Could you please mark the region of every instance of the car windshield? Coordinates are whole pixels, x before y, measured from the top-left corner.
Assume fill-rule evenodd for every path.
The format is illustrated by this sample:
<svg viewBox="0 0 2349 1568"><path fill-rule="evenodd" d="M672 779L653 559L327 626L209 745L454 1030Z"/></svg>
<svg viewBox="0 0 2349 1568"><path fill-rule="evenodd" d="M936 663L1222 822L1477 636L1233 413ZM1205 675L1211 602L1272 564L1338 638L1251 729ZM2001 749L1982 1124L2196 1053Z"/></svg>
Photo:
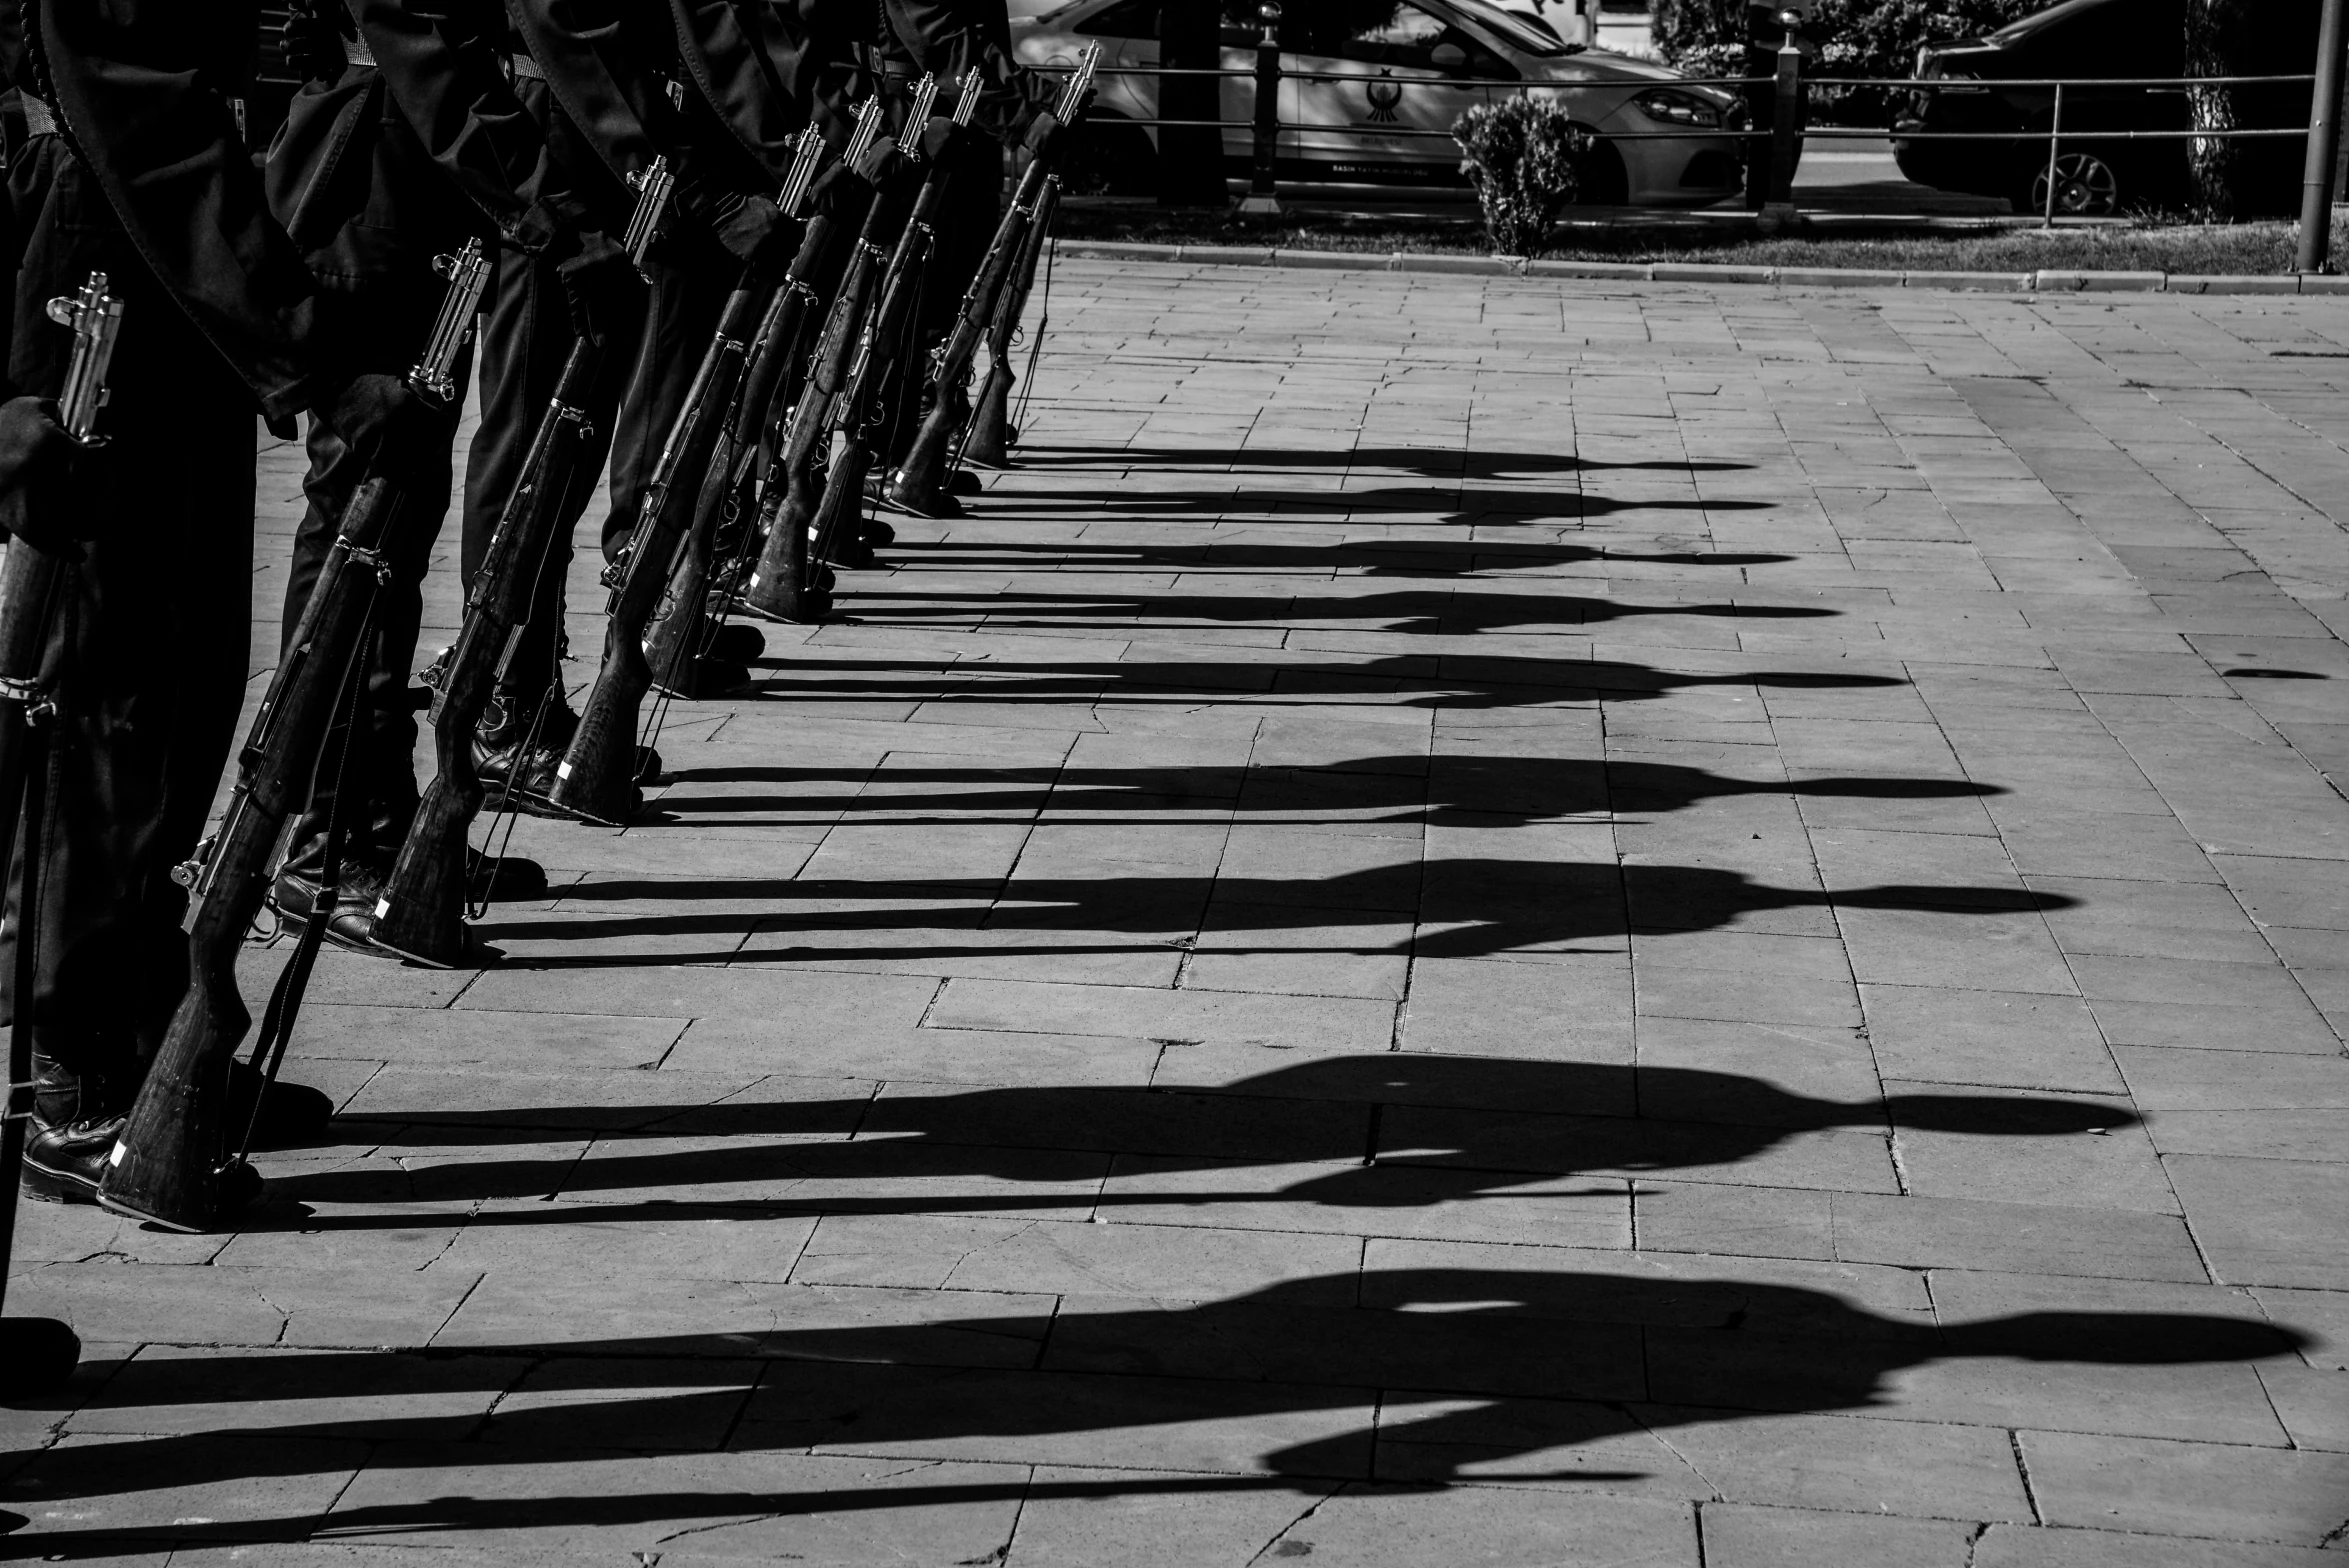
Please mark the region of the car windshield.
<svg viewBox="0 0 2349 1568"><path fill-rule="evenodd" d="M1537 28L1486 0L1445 0L1450 7L1499 38L1507 46L1523 54L1546 58L1568 53L1568 47L1554 34Z"/></svg>

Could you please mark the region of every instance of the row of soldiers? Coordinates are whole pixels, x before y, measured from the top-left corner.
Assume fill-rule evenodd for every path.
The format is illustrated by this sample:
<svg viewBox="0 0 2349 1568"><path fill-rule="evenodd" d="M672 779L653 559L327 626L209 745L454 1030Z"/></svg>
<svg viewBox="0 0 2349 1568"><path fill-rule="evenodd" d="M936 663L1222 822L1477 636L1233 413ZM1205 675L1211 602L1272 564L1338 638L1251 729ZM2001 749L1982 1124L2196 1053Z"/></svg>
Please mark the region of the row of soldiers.
<svg viewBox="0 0 2349 1568"><path fill-rule="evenodd" d="M237 95L254 19L232 0L0 0L0 57L24 127L8 148L14 306L0 413L0 519L12 563L62 561L39 678L51 730L42 821L17 836L0 976L32 1076L20 1190L44 1201L93 1201L198 1229L217 1205L119 1201L131 1109L197 1088L141 1084L208 1008L244 1016L233 995L203 1002L205 880L194 852L228 755L248 670L257 412L282 439L306 422L305 506L287 585L279 687L326 634L330 578L363 567L376 581L328 742L314 745L265 897L285 927L379 953L373 924L417 814L415 669L426 564L455 494L465 578L478 588L503 523L533 486L548 536L469 742L470 771L522 807L556 813L580 740L557 673L569 538L609 457L611 504L600 545L614 572L683 476L674 470L718 352L766 298L781 315L816 220L868 212L906 163L927 164L931 245L902 359L913 366L967 317L965 293L996 235L1005 148L1047 161L1078 98L1013 62L1003 0L307 0L287 22L288 56L308 78L262 160L241 143ZM69 343L52 304L102 272L126 322L109 368L102 451L59 425ZM419 385L418 352L454 308L446 264L457 254L487 271L477 344L481 417L461 479L453 470L455 402ZM940 392L908 372L890 386L897 446ZM572 460L551 470L543 461L552 404L567 417ZM261 1130L323 1113L280 1088ZM255 1101L270 1070L240 1064L232 1091ZM398 527L361 537L373 508L397 504ZM262 756L247 745L239 803ZM490 868L512 889L535 868Z"/></svg>

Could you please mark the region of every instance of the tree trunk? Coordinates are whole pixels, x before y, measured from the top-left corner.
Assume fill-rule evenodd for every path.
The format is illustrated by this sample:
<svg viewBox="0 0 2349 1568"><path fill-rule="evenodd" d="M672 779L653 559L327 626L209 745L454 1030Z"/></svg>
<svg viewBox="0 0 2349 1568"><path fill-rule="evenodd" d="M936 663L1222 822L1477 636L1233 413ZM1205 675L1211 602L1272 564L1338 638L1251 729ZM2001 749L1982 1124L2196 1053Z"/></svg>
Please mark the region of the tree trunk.
<svg viewBox="0 0 2349 1568"><path fill-rule="evenodd" d="M2250 0L2185 0L2184 75L2190 79L2243 74L2239 63L2247 57ZM2195 205L2206 218L2225 220L2235 216L2238 142L2199 134L2187 140L2188 168ZM2228 131L2240 125L2236 88L2224 85L2188 86L2189 128L2196 132Z"/></svg>
<svg viewBox="0 0 2349 1568"><path fill-rule="evenodd" d="M1158 199L1163 206L1224 206L1223 132L1215 126L1169 126L1158 128ZM1221 65L1219 0L1162 0L1159 22L1159 60L1165 68L1214 70ZM1158 99L1161 120L1198 121L1220 119L1221 81L1214 77L1161 77Z"/></svg>

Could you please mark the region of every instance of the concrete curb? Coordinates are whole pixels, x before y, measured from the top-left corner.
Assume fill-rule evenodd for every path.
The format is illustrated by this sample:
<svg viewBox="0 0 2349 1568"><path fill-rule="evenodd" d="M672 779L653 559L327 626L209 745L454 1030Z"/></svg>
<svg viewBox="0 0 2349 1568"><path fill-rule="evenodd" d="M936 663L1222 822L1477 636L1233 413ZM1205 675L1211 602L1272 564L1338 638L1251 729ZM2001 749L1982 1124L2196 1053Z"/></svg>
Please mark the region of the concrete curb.
<svg viewBox="0 0 2349 1568"><path fill-rule="evenodd" d="M1347 252L1063 239L1058 253L1070 258L1327 270L1550 278L1629 282L1716 283L1814 288L1921 288L2010 292L2117 292L2234 295L2349 295L2349 276L2285 275L2210 276L2140 271L2045 270L2015 273L1746 266L1691 263L1607 263L1456 254Z"/></svg>

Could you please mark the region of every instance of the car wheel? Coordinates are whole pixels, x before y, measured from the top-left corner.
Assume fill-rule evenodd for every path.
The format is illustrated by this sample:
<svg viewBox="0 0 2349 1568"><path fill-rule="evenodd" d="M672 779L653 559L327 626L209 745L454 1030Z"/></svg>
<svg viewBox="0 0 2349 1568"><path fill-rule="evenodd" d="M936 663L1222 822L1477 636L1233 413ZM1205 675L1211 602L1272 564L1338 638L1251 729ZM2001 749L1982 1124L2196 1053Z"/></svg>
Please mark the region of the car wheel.
<svg viewBox="0 0 2349 1568"><path fill-rule="evenodd" d="M1596 138L1580 169L1580 187L1575 198L1578 205L1605 206L1621 206L1629 203L1629 185L1627 168L1619 151L1604 138Z"/></svg>
<svg viewBox="0 0 2349 1568"><path fill-rule="evenodd" d="M1157 153L1145 132L1115 116L1096 110L1077 127L1060 169L1064 192L1073 195L1150 196L1157 191Z"/></svg>
<svg viewBox="0 0 2349 1568"><path fill-rule="evenodd" d="M2120 181L2111 165L2091 152L2060 153L2054 164L2055 193L2054 210L2059 216L2100 217L2116 214L2120 205ZM2044 213L2048 209L2049 169L2041 162L2033 172L2023 210L2029 213Z"/></svg>

